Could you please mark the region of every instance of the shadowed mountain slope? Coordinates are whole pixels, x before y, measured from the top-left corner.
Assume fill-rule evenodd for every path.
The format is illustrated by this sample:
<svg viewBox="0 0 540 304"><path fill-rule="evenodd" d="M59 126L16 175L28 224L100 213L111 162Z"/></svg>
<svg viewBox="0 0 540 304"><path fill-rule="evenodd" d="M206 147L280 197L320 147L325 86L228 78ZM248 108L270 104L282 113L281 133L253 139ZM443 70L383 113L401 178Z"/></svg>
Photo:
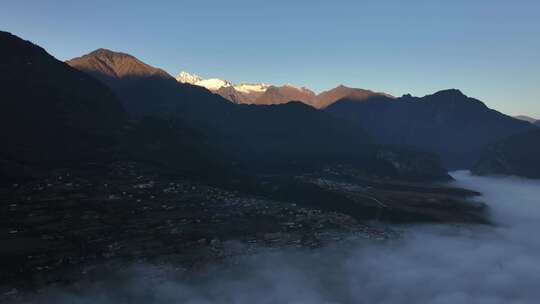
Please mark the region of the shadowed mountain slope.
<svg viewBox="0 0 540 304"><path fill-rule="evenodd" d="M318 94L314 103L313 102L313 106L317 108L325 108L331 105L337 101L346 98L353 99L357 101L363 101L375 96L384 96L392 98L392 96L382 93L378 93L368 90L355 88L351 88L343 85L341 85L333 89Z"/></svg>
<svg viewBox="0 0 540 304"><path fill-rule="evenodd" d="M171 76L162 70L150 66L128 54L103 49L99 49L86 55L66 61L71 66L95 77L113 89L122 101L127 111L134 117L140 117L146 115L168 116L182 111L186 108L193 109L197 107L207 107L206 111L214 111L218 112L228 107L221 97L215 96L202 87L179 83Z"/></svg>
<svg viewBox="0 0 540 304"><path fill-rule="evenodd" d="M258 104L262 105L281 104L293 101L299 101L320 109L324 108L343 98L348 97L358 100L365 100L369 97L383 95L381 96L393 97L387 94L374 92L369 90L348 87L341 85L317 95L312 91L307 88L290 85L286 85L280 86L261 83L245 83L235 84L229 81L217 78L204 79L200 76L183 71L177 75L176 80L180 83L197 85L205 88L237 104Z"/></svg>
<svg viewBox="0 0 540 304"><path fill-rule="evenodd" d="M252 165L301 163L305 160L311 160L322 157L335 158L349 148L371 143L369 137L360 131L326 113L298 103L283 104L272 106L237 105L201 87L179 83L172 77L159 72L161 70L150 67L131 56L121 53L101 49L84 56L67 62L74 67L89 73L110 86L122 100L126 107L136 116L155 115L179 119L188 126L204 134L209 142L217 145L230 157L240 162L248 162ZM129 71L138 71L135 75L123 72L122 64L129 65ZM100 68L95 70L96 62L99 62ZM114 63L123 62L119 65Z"/></svg>
<svg viewBox="0 0 540 304"><path fill-rule="evenodd" d="M382 96L369 98L368 100L361 102L346 98L326 108L328 112L355 123L362 129L382 143L412 147L439 154L447 166L453 168L470 168L478 158L482 149L487 145L495 142L513 134L519 133L532 128L530 123L518 120L486 107L481 101L466 96L458 90L446 90L420 98L408 95L395 99Z"/></svg>
<svg viewBox="0 0 540 304"><path fill-rule="evenodd" d="M473 168L473 173L481 175L513 175L531 178L540 178L540 130L535 129L515 135L488 146L484 151L479 161Z"/></svg>
<svg viewBox="0 0 540 304"><path fill-rule="evenodd" d="M305 88L300 88L285 85L280 87L272 86L268 88L266 92L256 99L253 103L256 104L279 104L291 101L300 101L311 106L319 109L323 109L339 100L346 98L353 99L357 101L363 101L376 96L385 96L389 98L394 98L387 94L374 92L369 90L347 87L342 85L327 91L325 91L317 95L313 92Z"/></svg>
<svg viewBox="0 0 540 304"><path fill-rule="evenodd" d="M93 78L57 60L40 47L6 32L0 32L0 83L2 87L2 93L0 117L0 132L3 147L0 153L0 158L21 164L36 164L53 163L57 161L77 161L90 158L98 158L104 147L108 146L125 121L125 114L120 102L109 88Z"/></svg>
<svg viewBox="0 0 540 304"><path fill-rule="evenodd" d="M273 105L237 105L201 87L179 83L170 76L166 76L131 56L111 51L100 50L67 62L75 67L90 73L110 86L122 100L125 106L133 113L140 116L156 114L179 120L188 127L204 135L208 143L215 145L241 168L248 170L265 170L278 171L294 169L319 167L329 163L362 163L364 168L373 172L383 170L386 174L394 169L388 170L389 159L375 157L381 147L372 146L373 140L364 132L351 123L339 119L328 113L297 102ZM93 62L114 62L127 59L131 70L148 72L134 75L121 73L113 63L98 70L93 68ZM433 166L439 168L436 160L426 157ZM444 170L437 169L433 175L440 175ZM315 96L313 92L306 91L310 96ZM137 69L133 65L141 65Z"/></svg>
<svg viewBox="0 0 540 304"><path fill-rule="evenodd" d="M534 118L528 116L522 115L517 115L519 116L514 116L514 118L524 121L526 121L530 123L534 123L533 124L537 122L538 121Z"/></svg>
<svg viewBox="0 0 540 304"><path fill-rule="evenodd" d="M0 178L6 180L26 178L46 172L48 168L63 167L76 167L88 163L105 163L115 161L138 161L161 166L165 165L176 173L187 173L191 176L206 171L212 172L220 166L213 161L220 158L215 155L207 156L215 151L205 145L202 135L179 122L158 118L129 121L120 101L113 90L93 77L57 60L41 48L6 32L0 32L0 60L2 93L0 117L0 136L3 148L0 152ZM117 69L110 69L108 64L98 63L96 70L106 71L107 79L115 79L122 75L144 75L139 65L126 66L116 63ZM154 70L155 77L164 77L161 72Z"/></svg>
<svg viewBox="0 0 540 304"><path fill-rule="evenodd" d="M254 101L254 104L263 104L267 105L276 104L281 104L286 103L292 101L300 101L309 105L313 105L316 98L316 94L312 91L306 88L299 88L294 86L288 85L282 86L271 86L259 97Z"/></svg>

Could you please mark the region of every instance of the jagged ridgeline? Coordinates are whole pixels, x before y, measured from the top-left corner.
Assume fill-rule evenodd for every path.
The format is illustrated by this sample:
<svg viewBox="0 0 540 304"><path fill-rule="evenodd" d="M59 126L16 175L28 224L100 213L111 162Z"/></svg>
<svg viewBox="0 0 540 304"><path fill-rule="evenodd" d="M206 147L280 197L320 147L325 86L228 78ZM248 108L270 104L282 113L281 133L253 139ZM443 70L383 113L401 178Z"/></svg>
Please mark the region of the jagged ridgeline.
<svg viewBox="0 0 540 304"><path fill-rule="evenodd" d="M0 82L2 86L2 93L0 117L0 133L2 144L0 155L0 167L2 180L24 178L44 173L52 167L79 166L88 163L99 163L119 160L139 160L152 163L166 163L178 171L186 170L191 172L201 168L213 168L213 163L204 157L209 150L201 148L196 134L179 123L160 119L144 119L134 122L129 120L129 115L124 110L121 100L107 85L91 76L57 60L41 48L6 32L0 32Z"/></svg>
<svg viewBox="0 0 540 304"><path fill-rule="evenodd" d="M2 144L0 155L3 170L9 170L15 174L22 173L26 165L36 165L71 162L77 162L83 159L101 159L127 118L120 102L109 88L89 75L72 68L68 65L55 59L41 48L6 32L0 32L0 80L2 91L0 118L0 132Z"/></svg>
<svg viewBox="0 0 540 304"><path fill-rule="evenodd" d="M423 159L437 169L433 172L414 172L414 166L396 167L396 163L378 155L382 147L373 144L377 143L361 129L328 113L316 109L300 102L271 105L255 105L235 104L217 94L211 92L203 87L180 82L163 71L144 63L130 55L108 50L100 49L89 54L67 61L70 65L99 79L113 89L120 98L128 112L135 117L149 115L177 119L204 135L208 143L219 148L227 160L237 164L240 170L253 171L273 170L278 172L319 167L331 163L352 163L371 173L392 174L407 168L412 175L447 176L443 169L438 165L435 157L410 152L402 153L400 159L412 156ZM399 149L393 148L393 153L400 155Z"/></svg>
<svg viewBox="0 0 540 304"><path fill-rule="evenodd" d="M514 135L490 145L485 148L480 159L474 167L473 172L480 175L512 175L521 176L529 178L540 178L540 130L534 129L529 131Z"/></svg>
<svg viewBox="0 0 540 304"><path fill-rule="evenodd" d="M230 81L217 78L204 79L200 76L183 71L177 75L176 80L181 83L191 84L205 88L235 103L244 104L258 104L262 105L277 104L281 104L293 101L299 101L319 109L325 108L339 100L347 97L358 101L365 100L374 96L384 96L392 98L390 94L375 92L369 90L357 88L353 88L341 85L329 90L317 94L308 88L288 84L280 86L261 83L245 83L235 84Z"/></svg>
<svg viewBox="0 0 540 304"><path fill-rule="evenodd" d="M124 160L141 161L163 166L172 171L211 175L218 171L242 171L252 173L271 171L278 172L318 169L329 164L352 164L369 174L439 178L447 178L446 173L433 155L382 147L361 129L330 114L298 102L276 105L237 105L199 86L179 83L164 71L150 66L129 55L102 49L64 64L48 54L42 48L3 31L1 43L4 92L2 118L2 137L6 147L2 152L3 176L18 174L29 168L71 165L89 162ZM421 163L429 166L414 166Z"/></svg>
<svg viewBox="0 0 540 304"><path fill-rule="evenodd" d="M532 124L508 116L489 108L479 100L468 97L458 90L452 89L442 91L419 98L408 95L398 98L391 98L383 96L375 96L361 102L350 98L343 99L329 106L326 111L354 123L360 128L381 142L387 144L411 147L440 155L445 165L453 169L460 169L471 168L478 159L485 146L512 135L520 133L534 128Z"/></svg>

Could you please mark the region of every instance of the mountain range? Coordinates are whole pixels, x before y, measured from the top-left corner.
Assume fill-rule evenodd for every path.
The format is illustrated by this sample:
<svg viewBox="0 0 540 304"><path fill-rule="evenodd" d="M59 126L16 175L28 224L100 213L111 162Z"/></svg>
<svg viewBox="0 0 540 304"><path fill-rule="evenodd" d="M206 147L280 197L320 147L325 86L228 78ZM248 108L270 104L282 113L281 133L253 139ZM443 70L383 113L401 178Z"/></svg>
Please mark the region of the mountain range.
<svg viewBox="0 0 540 304"><path fill-rule="evenodd" d="M386 96L392 99L391 95L384 93L379 93L363 89L349 87L342 85L324 92L317 94L308 88L288 84L280 86L261 83L245 83L235 84L229 81L216 78L204 79L200 76L183 71L176 76L177 82L201 86L235 103L244 104L257 104L261 105L278 104L286 103L290 101L299 101L319 109L326 107L345 97L352 98L359 100L365 100L370 97L377 96Z"/></svg>
<svg viewBox="0 0 540 304"><path fill-rule="evenodd" d="M326 112L318 110L302 102L280 102L268 105L236 104L200 86L179 82L170 76L161 74L160 70L144 64L134 57L118 52L100 49L81 57L66 61L73 67L94 76L113 89L120 98L128 112L135 117L147 115L178 119L188 127L199 132L223 154L219 157L239 164L242 168L250 170L285 170L318 166L332 162L362 164L364 170L375 172L405 176L446 176L434 156L416 151L407 151L375 145L373 139L362 130ZM271 95L281 99L280 92L292 93L308 89L298 89L291 86L275 87L270 86L260 97ZM115 62L129 60L129 66L136 67L134 75L117 73ZM95 69L95 62L110 62L106 68ZM247 91L250 87L245 84L237 86L235 90L243 88ZM409 165L395 166L401 161L407 162ZM138 72L147 69L146 73ZM201 78L189 77L194 80Z"/></svg>
<svg viewBox="0 0 540 304"><path fill-rule="evenodd" d="M496 142L502 139L535 128L532 124L511 117L489 108L481 101L464 95L461 91L454 89L439 92L419 98L408 95L395 99L382 96L374 97L362 102L346 98L328 107L326 111L356 124L362 129L382 143L393 145L412 147L440 155L445 165L450 168L459 169L469 168L475 164L485 146Z"/></svg>
<svg viewBox="0 0 540 304"><path fill-rule="evenodd" d="M246 174L264 174L274 172L319 170L329 165L350 165L369 175L432 179L449 178L439 159L449 168L472 168L484 154L486 147L536 128L531 123L510 117L489 108L479 100L466 96L458 90L446 90L419 98L405 95L397 99L386 94L342 86L317 94L306 88L250 84L235 85L226 81L212 81L184 73L181 82L164 71L143 62L129 54L101 49L63 63L57 60L41 48L6 32L0 32L0 66L4 72L0 77L3 88L0 134L5 147L0 154L0 166L2 177L23 172L22 168L39 168L93 161L134 160L163 166L172 171L215 176L225 171ZM221 95L226 89L235 94L257 95L252 102L232 102Z"/></svg>
<svg viewBox="0 0 540 304"><path fill-rule="evenodd" d="M269 105L236 104L200 86L181 83L167 73L128 54L101 49L62 63L37 45L0 31L0 143L0 192L4 204L0 218L2 222L0 285L7 303L32 301L33 297L26 297L27 288L35 288L37 298L48 288L77 288L81 271L87 278L124 269L132 263L148 261L178 265L179 269L196 269L223 258L223 244L229 240L255 240L258 244L296 246L310 247L324 245L320 236L326 233L334 241L336 232L365 231L371 237L381 239L380 229L366 226L372 220L405 223L434 222L485 223L483 206L466 200L476 192L433 183L451 179L436 154L409 148L382 145L355 123L298 101Z"/></svg>
<svg viewBox="0 0 540 304"><path fill-rule="evenodd" d="M0 78L2 93L0 117L0 136L3 148L0 152L0 163L21 168L26 164L36 165L77 162L83 159L99 159L103 154L105 148L126 121L126 116L120 101L108 87L91 76L53 58L43 49L6 32L0 32L0 67L2 71Z"/></svg>
<svg viewBox="0 0 540 304"><path fill-rule="evenodd" d="M91 61L91 73L82 72L56 59L38 46L6 32L0 32L0 66L5 73L1 74L2 95L0 117L0 136L4 146L0 154L0 181L31 178L48 172L51 168L66 167L79 167L89 163L109 163L117 160L141 162L166 165L178 172L188 173L192 176L204 172L201 167L216 174L218 156L206 157L214 151L205 145L200 135L176 121L147 117L135 120L131 114L125 110L126 100L112 86L121 85L116 79L138 79L146 77L158 79L167 79L167 74L144 64L125 54L111 58L104 49L96 51L101 61ZM126 105L141 110L135 99ZM151 100L149 110L156 109ZM178 85L173 77L172 84ZM104 77L97 79L97 74Z"/></svg>
<svg viewBox="0 0 540 304"><path fill-rule="evenodd" d="M521 120L526 121L535 125L539 127L540 127L540 120L527 116L523 115L514 116L514 118Z"/></svg>
<svg viewBox="0 0 540 304"><path fill-rule="evenodd" d="M170 75L163 74L160 70L143 63L134 57L123 53L100 49L83 56L66 61L69 65L95 77L111 88L119 97L128 113L134 117L152 116L177 121L200 134L208 145L214 147L216 158L237 164L241 170L256 171L273 171L320 167L326 164L335 162L361 164L364 170L379 174L396 174L404 176L447 176L433 156L425 153L388 148L377 145L363 130L326 112L318 110L300 101L265 105L236 104L200 86L179 82ZM118 70L118 62L129 65L135 73L122 73ZM395 166L400 161L419 164L416 166ZM276 92L270 87L264 93Z"/></svg>

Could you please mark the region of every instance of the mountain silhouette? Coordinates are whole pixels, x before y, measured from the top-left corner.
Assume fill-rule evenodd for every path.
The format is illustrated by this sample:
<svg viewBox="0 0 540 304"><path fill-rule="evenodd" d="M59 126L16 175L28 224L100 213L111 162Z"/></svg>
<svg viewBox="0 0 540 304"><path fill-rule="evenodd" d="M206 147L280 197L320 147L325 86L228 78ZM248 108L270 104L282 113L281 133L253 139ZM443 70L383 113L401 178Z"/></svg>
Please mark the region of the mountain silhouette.
<svg viewBox="0 0 540 304"><path fill-rule="evenodd" d="M481 175L513 175L531 178L540 178L540 130L536 129L517 134L504 139L486 147L479 160L473 168L473 173Z"/></svg>
<svg viewBox="0 0 540 304"><path fill-rule="evenodd" d="M122 53L101 49L84 56L66 62L76 68L95 76L113 89L133 115L137 117L146 116L173 117L204 134L209 141L219 146L231 157L240 162L250 162L250 166L260 164L281 163L285 164L300 163L304 160L313 160L327 153L344 153L345 147L371 143L371 139L364 133L353 128L328 114L299 103L291 103L272 106L237 105L201 87L179 83L171 76L167 75L129 55ZM128 71L138 71L135 73L126 73L122 65L129 65ZM100 69L95 69L96 62L100 63Z"/></svg>
<svg viewBox="0 0 540 304"><path fill-rule="evenodd" d="M519 116L514 116L514 118L524 121L528 122L538 127L540 127L540 120L538 120L534 118L524 115L517 115Z"/></svg>
<svg viewBox="0 0 540 304"><path fill-rule="evenodd" d="M324 109L337 101L346 98L353 99L357 101L362 101L375 96L385 96L389 98L393 98L392 96L382 93L378 93L368 90L348 87L343 85L341 85L330 90L322 92L318 95L306 88L300 88L288 85L279 87L271 86L261 95L252 103L257 104L279 104L291 101L299 101L319 109Z"/></svg>
<svg viewBox="0 0 540 304"><path fill-rule="evenodd" d="M166 166L177 173L198 174L205 171L214 172L219 169L220 156L203 141L203 136L180 122L161 118L130 120L122 106L122 102L111 88L93 77L57 60L41 48L6 32L0 32L0 66L3 72L0 77L3 88L0 116L0 135L3 145L0 155L0 178L7 180L32 177L46 172L48 168L61 167L77 167L84 163L109 163L117 160L142 162L154 165L159 164ZM148 67L118 65L116 69L110 69L108 64L98 63L95 69L105 71L107 80L146 74ZM161 72L153 70L152 77L164 77ZM211 160L207 154L212 154Z"/></svg>
<svg viewBox="0 0 540 304"><path fill-rule="evenodd" d="M514 118L525 121L535 124L534 123L538 122L537 121L537 119L524 115L517 115L519 116L514 116Z"/></svg>
<svg viewBox="0 0 540 304"><path fill-rule="evenodd" d="M362 129L382 143L396 145L412 147L439 154L447 167L455 168L470 168L476 161L485 146L512 135L531 129L532 124L518 120L491 109L480 101L466 96L458 90L453 89L442 91L420 98L408 95L395 99L384 96L376 96L362 102L349 98L343 99L325 109L330 113L355 123Z"/></svg>
<svg viewBox="0 0 540 304"><path fill-rule="evenodd" d="M0 117L0 135L3 147L0 153L0 161L5 164L9 163L13 166L29 166L50 165L59 162L77 162L81 160L99 159L124 123L126 116L120 102L109 88L90 76L75 69L51 56L43 49L31 43L6 32L0 32L0 82L2 86L2 93Z"/></svg>
<svg viewBox="0 0 540 304"><path fill-rule="evenodd" d="M378 93L368 90L348 87L341 85L317 95L308 88L291 85L278 86L261 83L245 83L235 84L229 81L217 78L205 79L201 76L182 71L177 75L176 80L181 83L197 85L205 88L235 103L244 104L258 104L262 105L277 104L281 104L293 101L299 101L319 109L324 108L337 101L346 97L350 97L360 101L373 96L381 95L391 97L393 96L383 93Z"/></svg>
<svg viewBox="0 0 540 304"><path fill-rule="evenodd" d="M318 94L313 104L316 108L325 108L329 106L339 100L346 98L353 99L357 101L363 101L375 96L385 96L390 98L394 98L387 94L382 93L378 93L368 90L348 87L341 84L340 86L324 92Z"/></svg>
<svg viewBox="0 0 540 304"><path fill-rule="evenodd" d="M302 88L289 85L285 85L283 86L271 86L260 96L254 101L254 104L263 104L267 105L272 104L281 104L286 103L292 101L300 101L304 103L309 105L313 105L316 98L316 94L312 91L306 88Z"/></svg>
<svg viewBox="0 0 540 304"><path fill-rule="evenodd" d="M362 163L364 169L376 173L427 176L446 176L435 158L419 153L404 153L403 159L425 159L425 163L433 164L429 169L423 168L415 173L415 167L402 166L406 171L401 171L391 164L393 160L380 156L379 151L383 148L375 145L373 139L361 129L326 112L318 110L300 102L281 103L274 105L255 105L235 104L224 98L201 87L177 82L172 76L167 75L129 55L101 49L87 55L67 61L71 66L93 75L111 87L120 98L130 113L136 117L151 116L164 117L175 120L202 135L208 143L216 147L242 170L272 170L276 171L303 168L319 167L329 163L342 163L347 162ZM306 94L315 97L314 93L308 90L286 86L271 88L264 93L275 92L278 98L283 91L302 91ZM128 73L114 62L122 62L130 67L127 71L138 71L134 73ZM398 150L387 148L396 156L402 156ZM96 69L95 61L100 63L100 68Z"/></svg>
<svg viewBox="0 0 540 304"><path fill-rule="evenodd" d="M227 107L221 98L209 94L207 90L201 87L179 83L171 76L162 70L153 67L128 54L104 49L99 49L86 55L67 61L69 65L95 77L114 90L122 101L126 109L132 116L137 117L148 115L166 116L183 111L185 107L203 107L208 106L207 111L220 111L222 106ZM196 104L201 99L201 105Z"/></svg>
<svg viewBox="0 0 540 304"><path fill-rule="evenodd" d="M262 90L240 90L234 86L230 86L226 87L222 87L215 91L215 93L235 103L240 104L255 104L257 99L261 97L265 92L266 89ZM239 85L240 87L243 85Z"/></svg>

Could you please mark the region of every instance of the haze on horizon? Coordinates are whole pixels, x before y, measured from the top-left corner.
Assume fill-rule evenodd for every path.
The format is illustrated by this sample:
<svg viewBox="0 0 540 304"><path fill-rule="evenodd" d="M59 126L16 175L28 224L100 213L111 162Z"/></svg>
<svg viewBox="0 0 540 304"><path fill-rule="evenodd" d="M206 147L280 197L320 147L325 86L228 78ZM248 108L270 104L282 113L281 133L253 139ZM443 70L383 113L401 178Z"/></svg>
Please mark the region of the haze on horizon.
<svg viewBox="0 0 540 304"><path fill-rule="evenodd" d="M540 38L539 2L530 0L511 2L499 0L491 1L409 1L405 7L401 1L297 1L293 3L284 1L260 2L233 0L224 2L168 1L158 4L140 1L116 1L112 3L100 0L91 2L53 1L4 1L0 16L2 28L42 46L53 55L63 61L102 47L129 53L174 75L182 70L208 77L217 77L237 82L291 83L309 87L319 92L341 84L386 92L396 96L408 93L421 96L446 88L456 88L498 110L511 115L521 114L540 118Z"/></svg>

